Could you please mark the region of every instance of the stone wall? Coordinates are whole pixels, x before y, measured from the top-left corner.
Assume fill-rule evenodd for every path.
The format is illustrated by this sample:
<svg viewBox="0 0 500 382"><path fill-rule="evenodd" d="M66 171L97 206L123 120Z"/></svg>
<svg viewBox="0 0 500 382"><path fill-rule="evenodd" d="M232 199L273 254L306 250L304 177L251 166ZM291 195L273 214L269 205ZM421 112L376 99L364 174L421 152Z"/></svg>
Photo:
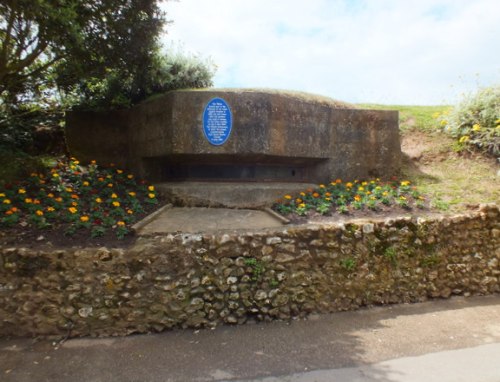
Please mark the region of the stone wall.
<svg viewBox="0 0 500 382"><path fill-rule="evenodd" d="M24 248L4 248L0 250L0 335L45 335L52 334L78 336L124 335L136 332L159 331L174 327L193 328L227 323L242 324L249 320L271 320L305 316L309 313L348 310L371 305L423 301L429 298L446 298L452 295L476 295L500 292L500 211L496 205L486 205L477 210L456 216L419 218L404 217L384 220L358 221L343 224L295 226L259 232L233 232L214 234L185 234L139 238L133 247L126 249L61 249L36 250Z"/></svg>

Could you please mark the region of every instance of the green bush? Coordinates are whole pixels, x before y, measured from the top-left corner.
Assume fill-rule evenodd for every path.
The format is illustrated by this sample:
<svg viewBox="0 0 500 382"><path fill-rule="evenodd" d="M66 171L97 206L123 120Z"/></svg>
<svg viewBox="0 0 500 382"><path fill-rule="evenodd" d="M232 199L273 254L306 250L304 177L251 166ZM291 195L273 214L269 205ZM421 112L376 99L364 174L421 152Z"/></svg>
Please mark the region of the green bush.
<svg viewBox="0 0 500 382"><path fill-rule="evenodd" d="M453 108L449 114L443 114L440 118L444 130L457 140L456 147L458 151L464 150L477 149L483 152L491 154L497 157L500 157L500 85L481 89L476 94L465 97L460 104Z"/></svg>

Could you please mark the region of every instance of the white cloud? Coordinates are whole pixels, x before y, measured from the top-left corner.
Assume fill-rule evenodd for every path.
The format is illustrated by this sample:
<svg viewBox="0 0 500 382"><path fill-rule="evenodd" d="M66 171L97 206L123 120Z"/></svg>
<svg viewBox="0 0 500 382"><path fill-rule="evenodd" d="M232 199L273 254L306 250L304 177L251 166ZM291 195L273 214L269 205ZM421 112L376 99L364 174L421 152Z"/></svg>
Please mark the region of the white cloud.
<svg viewBox="0 0 500 382"><path fill-rule="evenodd" d="M500 7L498 0L421 0L414 2L395 0L257 0L249 1L231 0L181 0L177 2L166 2L164 7L173 23L167 28L166 43L182 43L186 50L211 57L218 66L215 82L216 87L258 87L281 88L313 92L350 102L369 102L417 104L453 103L458 92L471 90L479 84L488 85L500 82L500 25L498 18Z"/></svg>

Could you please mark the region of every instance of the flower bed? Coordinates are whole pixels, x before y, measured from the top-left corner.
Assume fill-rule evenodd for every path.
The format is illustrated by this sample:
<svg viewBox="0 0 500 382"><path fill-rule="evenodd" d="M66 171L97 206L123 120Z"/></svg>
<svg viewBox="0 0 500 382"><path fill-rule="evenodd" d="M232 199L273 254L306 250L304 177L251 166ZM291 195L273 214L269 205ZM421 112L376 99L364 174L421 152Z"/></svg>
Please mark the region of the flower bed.
<svg viewBox="0 0 500 382"><path fill-rule="evenodd" d="M418 189L407 180L399 181L394 177L391 182L383 182L379 179L364 181L355 180L351 182L344 183L339 178L327 185L321 184L318 188L306 190L297 195L286 195L273 206L276 211L288 217L293 221L301 221L300 217L310 218L316 215L326 216L359 214L361 212L382 212L397 208L407 210L427 208L428 202Z"/></svg>
<svg viewBox="0 0 500 382"><path fill-rule="evenodd" d="M112 165L108 168L98 166L94 160L87 166L82 166L74 157L67 161L60 161L45 173L34 173L26 180L17 184L6 185L0 192L0 226L4 232L5 237L16 237L16 242L34 240L41 237L49 237L53 240L61 241L61 234L72 242L75 240L105 238L124 239L130 232L130 227L139 219L156 208L158 201L154 187L143 181L136 181L134 176Z"/></svg>

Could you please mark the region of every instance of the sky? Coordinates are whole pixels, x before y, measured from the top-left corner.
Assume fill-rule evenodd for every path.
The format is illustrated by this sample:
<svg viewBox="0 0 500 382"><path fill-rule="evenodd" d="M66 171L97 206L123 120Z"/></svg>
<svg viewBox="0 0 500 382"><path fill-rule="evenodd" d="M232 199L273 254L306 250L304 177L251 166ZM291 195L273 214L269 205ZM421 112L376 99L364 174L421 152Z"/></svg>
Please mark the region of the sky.
<svg viewBox="0 0 500 382"><path fill-rule="evenodd" d="M218 67L213 81L215 87L272 88L302 91L328 96L345 102L414 105L454 104L466 94L474 93L479 87L500 85L500 0L233 0L180 0L166 2L162 5L172 23L168 25L162 40L167 48L186 52L212 61Z"/></svg>

